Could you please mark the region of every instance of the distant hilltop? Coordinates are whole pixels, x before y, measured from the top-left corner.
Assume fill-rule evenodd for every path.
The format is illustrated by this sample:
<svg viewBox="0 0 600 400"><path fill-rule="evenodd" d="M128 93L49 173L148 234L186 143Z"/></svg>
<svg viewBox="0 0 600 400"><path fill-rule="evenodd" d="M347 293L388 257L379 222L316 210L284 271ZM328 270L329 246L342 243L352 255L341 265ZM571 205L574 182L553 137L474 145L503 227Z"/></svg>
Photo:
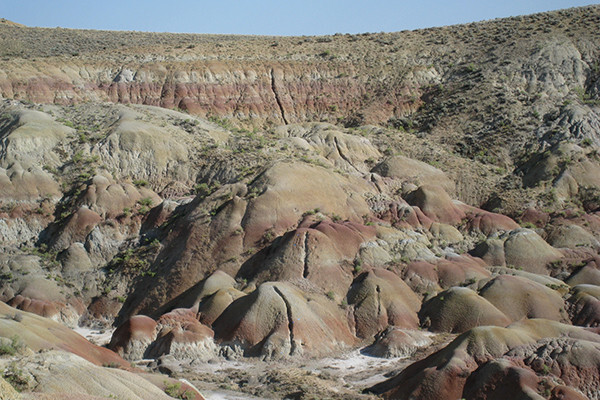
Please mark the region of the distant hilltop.
<svg viewBox="0 0 600 400"><path fill-rule="evenodd" d="M20 27L26 27L25 25L21 24L8 20L4 18L0 18L0 24L2 25Z"/></svg>

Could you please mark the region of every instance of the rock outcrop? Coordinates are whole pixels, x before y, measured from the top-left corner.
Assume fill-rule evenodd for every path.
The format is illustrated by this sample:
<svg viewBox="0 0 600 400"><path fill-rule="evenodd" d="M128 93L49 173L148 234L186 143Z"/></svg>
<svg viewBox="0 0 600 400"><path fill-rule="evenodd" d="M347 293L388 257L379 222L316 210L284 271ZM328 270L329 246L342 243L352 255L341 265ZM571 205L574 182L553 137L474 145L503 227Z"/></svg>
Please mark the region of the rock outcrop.
<svg viewBox="0 0 600 400"><path fill-rule="evenodd" d="M373 390L390 398L597 398L600 265L600 83L598 67L600 6L417 31L319 37L225 37L31 28L0 24L0 302L0 337L9 361L23 367L45 397L65 395L40 365L46 354L50 371L71 381L65 388L85 399L111 395L93 382L82 380L76 369L100 376L125 398L161 398L159 382L146 391L138 377L98 367L106 363L128 367L128 362L152 357L149 367L174 375L205 364L246 357L288 361L337 355L346 350L391 358L406 357L411 365ZM116 329L107 348L94 346L66 328L83 324ZM259 381L272 386L278 376L293 377L296 372L277 372ZM20 335L27 351L15 352L12 336ZM237 371L235 385L254 385ZM302 388L295 388L284 396L301 398ZM87 360L54 351L57 347ZM324 373L306 381L327 380Z"/></svg>
<svg viewBox="0 0 600 400"><path fill-rule="evenodd" d="M571 385L594 400L598 394L589 390L596 378L589 381L582 380L578 376L592 376L598 368L597 362L599 339L598 335L578 328L546 320L531 320L511 325L507 328L495 327L483 327L475 328L462 334L446 347L423 360L416 362L405 369L397 376L372 388L377 393L382 393L384 398L412 399L475 398L490 390L491 385L504 380L507 384L499 390L520 395L539 396L537 383L541 380L538 375L553 375L569 381ZM583 358L579 356L579 351L588 351L590 355Z"/></svg>
<svg viewBox="0 0 600 400"><path fill-rule="evenodd" d="M263 283L252 293L233 302L214 323L215 339L222 344L241 346L247 355L259 355L266 359L279 358L303 354L314 356L322 356L355 344L356 340L349 328L345 315L334 302L324 296L313 295L308 296L289 284L283 283Z"/></svg>

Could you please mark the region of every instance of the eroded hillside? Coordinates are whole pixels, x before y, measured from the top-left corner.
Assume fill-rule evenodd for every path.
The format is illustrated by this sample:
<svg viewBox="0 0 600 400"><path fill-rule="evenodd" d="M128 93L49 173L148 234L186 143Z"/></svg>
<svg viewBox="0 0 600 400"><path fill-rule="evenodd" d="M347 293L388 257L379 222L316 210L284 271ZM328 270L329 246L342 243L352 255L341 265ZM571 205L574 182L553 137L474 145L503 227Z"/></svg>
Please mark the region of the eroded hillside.
<svg viewBox="0 0 600 400"><path fill-rule="evenodd" d="M493 386L502 385L508 393L534 398L598 398L600 358L598 327L600 319L600 173L599 36L600 6L412 32L292 38L243 37L83 31L1 26L0 104L0 298L4 303L0 322L5 380L26 391L59 395L68 389L50 384L43 357L30 351L60 349L76 354L48 353L48 371L67 361L90 372L104 364L127 367L126 360L157 359L147 369L184 377L203 389L222 385L266 398L369 398L362 388L387 398L493 398ZM403 357L395 374L353 381L347 376L311 373L301 361L334 357L354 349L378 357ZM140 399L162 389L175 398L186 390L200 399L192 387L166 381L131 370L105 374L118 393L134 393ZM117 328L106 348L94 347L55 322L74 328L81 325ZM208 376L211 364L242 359L279 363L273 371L260 366ZM70 391L92 396L109 396L107 390L78 379ZM55 335L39 341L45 328ZM156 386L140 392L147 380Z"/></svg>

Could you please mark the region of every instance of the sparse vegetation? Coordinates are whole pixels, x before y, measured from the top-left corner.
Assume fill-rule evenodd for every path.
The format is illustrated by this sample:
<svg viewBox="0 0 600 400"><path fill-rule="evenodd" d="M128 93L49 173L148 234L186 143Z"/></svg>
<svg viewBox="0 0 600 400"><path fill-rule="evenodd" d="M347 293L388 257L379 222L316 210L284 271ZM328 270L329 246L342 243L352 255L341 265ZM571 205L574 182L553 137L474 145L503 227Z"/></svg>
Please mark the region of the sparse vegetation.
<svg viewBox="0 0 600 400"><path fill-rule="evenodd" d="M173 314L191 341L196 324L233 311L247 313L240 318L277 318L237 324L214 330L217 342L234 337L232 347L221 346L223 357L232 358L258 354L292 360L319 347L351 346L356 338L388 348L397 327L421 327L437 332L432 347L415 351L410 362L424 357L489 319L473 306L448 330L435 314L423 317L426 302L449 309L456 303L451 291L480 295L500 310L497 300L482 293L502 274L512 275L507 284L531 278L536 268L551 275L537 279L545 295L557 297L541 305L559 313L566 324L579 318L576 290L558 281L582 282L593 269L598 229L600 156L597 144L598 51L600 6L584 9L408 32L312 37L228 37L24 28L20 32L0 26L0 49L6 81L0 112L4 188L0 220L4 252L0 265L0 291L11 298L20 293L31 309L57 310L53 318L70 320L81 299L89 309L90 319L100 316L118 322L139 311L157 319L176 306L194 306L195 315ZM293 370L292 385L276 374L289 371L287 366L258 376L255 371L218 371L213 384L266 397L352 398L358 394L354 379L342 380L343 368L312 374L312 364ZM3 362L29 356L29 351L18 354L18 342L2 340ZM14 311L5 315L6 323L25 329L35 318ZM54 70L72 72L81 88L66 82L58 89L45 82L57 82ZM183 384L170 381L163 388L171 397L188 398ZM467 357L455 365L475 365L467 345L466 351L424 361ZM153 103L172 110L133 104L110 105L89 99ZM518 364L546 376L553 361L546 366L539 363ZM58 104L35 104L38 86ZM305 328L307 320L312 327L338 327L324 334ZM492 322L505 326L515 318L507 314ZM34 298L40 289L56 302ZM444 379L445 370L432 363L429 367ZM467 333L478 343L483 328ZM508 247L525 234L531 242ZM464 370L459 383L473 378L472 371ZM573 235L561 235L562 225L573 227ZM493 342L512 325L492 332ZM264 394L258 385L282 389ZM19 49L5 41L15 36Z"/></svg>
<svg viewBox="0 0 600 400"><path fill-rule="evenodd" d="M147 180L143 179L135 179L137 180L133 180L133 182L132 182L135 186L139 188L140 187L145 187L149 185L149 183Z"/></svg>
<svg viewBox="0 0 600 400"><path fill-rule="evenodd" d="M28 389L30 385L30 381L23 371L17 366L16 362L11 362L8 366L3 373L3 377L7 382L11 384L16 391L20 392Z"/></svg>
<svg viewBox="0 0 600 400"><path fill-rule="evenodd" d="M150 197L146 197L139 200L138 199L138 204L142 205L147 207L152 206L153 202L153 201Z"/></svg>
<svg viewBox="0 0 600 400"><path fill-rule="evenodd" d="M164 390L166 394L172 397L177 399L190 400L194 399L196 397L194 393L190 390L182 390L182 384L179 382L171 383L165 382L165 388Z"/></svg>
<svg viewBox="0 0 600 400"><path fill-rule="evenodd" d="M0 343L0 356L5 355L14 355L20 352L24 349L24 345L18 336L15 335L10 338L9 342L5 337ZM21 314L15 314L15 319L16 316Z"/></svg>

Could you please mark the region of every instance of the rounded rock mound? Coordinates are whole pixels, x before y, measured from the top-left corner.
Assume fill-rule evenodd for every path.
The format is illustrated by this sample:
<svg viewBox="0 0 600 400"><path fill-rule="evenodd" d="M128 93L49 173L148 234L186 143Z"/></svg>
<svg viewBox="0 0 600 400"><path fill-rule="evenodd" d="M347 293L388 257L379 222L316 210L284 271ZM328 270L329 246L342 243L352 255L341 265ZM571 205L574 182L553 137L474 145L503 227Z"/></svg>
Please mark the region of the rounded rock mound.
<svg viewBox="0 0 600 400"><path fill-rule="evenodd" d="M234 301L213 324L216 341L223 345L240 346L248 356L261 356L266 359L284 358L297 355L322 356L354 344L356 340L349 329L346 317L337 304L324 296L316 295L307 295L292 285L284 282L268 282L262 284L252 293Z"/></svg>

